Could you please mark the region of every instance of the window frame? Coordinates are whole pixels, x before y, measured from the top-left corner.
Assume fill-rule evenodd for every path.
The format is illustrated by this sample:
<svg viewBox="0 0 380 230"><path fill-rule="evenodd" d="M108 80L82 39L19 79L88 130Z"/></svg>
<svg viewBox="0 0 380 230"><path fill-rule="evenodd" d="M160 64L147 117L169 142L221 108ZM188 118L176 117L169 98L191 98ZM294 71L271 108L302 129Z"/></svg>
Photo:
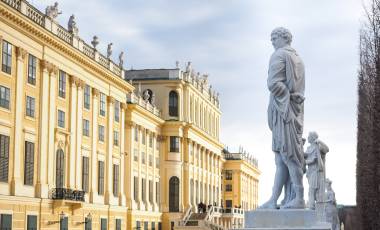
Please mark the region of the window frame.
<svg viewBox="0 0 380 230"><path fill-rule="evenodd" d="M34 179L34 161L35 149L35 145L33 142L25 141L24 159L24 185L33 185Z"/></svg>
<svg viewBox="0 0 380 230"><path fill-rule="evenodd" d="M170 136L170 152L172 152L179 153L180 151L180 137L176 136Z"/></svg>
<svg viewBox="0 0 380 230"><path fill-rule="evenodd" d="M58 122L57 123L58 127L63 128L65 128L65 112L62 110L58 109L58 114L57 114L58 116L58 120L57 118Z"/></svg>
<svg viewBox="0 0 380 230"><path fill-rule="evenodd" d="M7 86L0 85L0 107L5 109L10 110L10 99L11 95L10 94L10 88L6 87Z"/></svg>
<svg viewBox="0 0 380 230"><path fill-rule="evenodd" d="M28 57L28 73L27 80L28 84L34 85L34 86L36 85L36 81L37 65L37 58L31 54L29 54Z"/></svg>
<svg viewBox="0 0 380 230"><path fill-rule="evenodd" d="M85 85L84 88L84 99L83 101L84 105L83 105L85 109L89 110L91 106L91 87L89 85Z"/></svg>
<svg viewBox="0 0 380 230"><path fill-rule="evenodd" d="M35 118L35 98L30 96L26 96L26 116L33 118Z"/></svg>
<svg viewBox="0 0 380 230"><path fill-rule="evenodd" d="M10 75L12 74L12 62L13 46L11 43L5 40L3 40L2 47L2 72L6 73Z"/></svg>
<svg viewBox="0 0 380 230"><path fill-rule="evenodd" d="M65 97L66 99L66 73L64 71L60 70L59 71L58 91L58 95L59 97L64 99Z"/></svg>

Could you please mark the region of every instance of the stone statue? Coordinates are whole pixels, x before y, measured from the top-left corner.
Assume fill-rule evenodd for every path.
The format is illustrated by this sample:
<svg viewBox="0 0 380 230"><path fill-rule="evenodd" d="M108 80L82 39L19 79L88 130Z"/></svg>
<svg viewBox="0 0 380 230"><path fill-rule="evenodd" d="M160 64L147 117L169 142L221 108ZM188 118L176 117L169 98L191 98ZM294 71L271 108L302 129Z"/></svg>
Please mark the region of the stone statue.
<svg viewBox="0 0 380 230"><path fill-rule="evenodd" d="M123 50L119 55L119 67L122 68L123 68L124 58L123 56L124 54Z"/></svg>
<svg viewBox="0 0 380 230"><path fill-rule="evenodd" d="M58 2L55 2L54 5L50 6L47 6L45 10L45 12L46 16L47 16L54 20L59 14L63 14L62 13L61 11L58 11Z"/></svg>
<svg viewBox="0 0 380 230"><path fill-rule="evenodd" d="M338 212L336 205L335 193L331 187L332 181L328 179L326 179L326 195L327 199L326 202L327 204L326 209L326 213L327 221L332 224L332 230L340 230L340 223L339 219Z"/></svg>
<svg viewBox="0 0 380 230"><path fill-rule="evenodd" d="M175 64L175 65L178 70L179 66L179 61L176 61Z"/></svg>
<svg viewBox="0 0 380 230"><path fill-rule="evenodd" d="M152 93L151 98L151 103L154 107L155 105L155 93Z"/></svg>
<svg viewBox="0 0 380 230"><path fill-rule="evenodd" d="M292 36L289 30L280 27L273 30L271 34L271 40L275 50L270 59L267 83L270 94L270 99L268 109L268 121L269 127L272 132L272 149L275 155L276 170L271 199L265 203L260 207L266 209L277 209L277 201L284 187L290 182L295 195L294 198L282 205L281 208L305 208L303 178L304 159L303 154L302 131L303 133L303 109L305 81L304 65L300 57L297 53L290 45L292 40Z"/></svg>
<svg viewBox="0 0 380 230"><path fill-rule="evenodd" d="M107 47L107 58L110 59L112 54L112 47L113 43L109 43Z"/></svg>
<svg viewBox="0 0 380 230"><path fill-rule="evenodd" d="M74 35L77 36L79 31L76 25L75 18L75 16L73 15L71 15L68 22L68 31Z"/></svg>
<svg viewBox="0 0 380 230"><path fill-rule="evenodd" d="M320 179L324 177L323 176L324 163L321 157L320 149L319 145L318 134L315 132L310 132L308 137L308 141L310 144L305 152L305 162L307 166L307 171L306 176L308 180L309 186L309 195L308 208L315 210L315 205L317 201L321 201L317 195L322 187L321 182L325 181Z"/></svg>
<svg viewBox="0 0 380 230"><path fill-rule="evenodd" d="M150 98L150 95L148 90L145 90L143 93L143 100L148 103Z"/></svg>

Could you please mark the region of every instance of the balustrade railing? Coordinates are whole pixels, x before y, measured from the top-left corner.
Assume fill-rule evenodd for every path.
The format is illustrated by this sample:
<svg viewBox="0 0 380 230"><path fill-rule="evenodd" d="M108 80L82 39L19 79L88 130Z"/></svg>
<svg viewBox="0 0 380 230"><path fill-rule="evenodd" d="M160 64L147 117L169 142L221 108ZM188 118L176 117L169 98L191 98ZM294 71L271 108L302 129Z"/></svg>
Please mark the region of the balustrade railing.
<svg viewBox="0 0 380 230"><path fill-rule="evenodd" d="M67 30L62 27L63 26L58 25L57 30L57 36L66 42L70 44L71 44L72 38L72 34L67 31Z"/></svg>
<svg viewBox="0 0 380 230"><path fill-rule="evenodd" d="M80 190L75 190L64 188L55 188L51 190L50 194L50 198L54 200L69 200L85 202L85 192Z"/></svg>
<svg viewBox="0 0 380 230"><path fill-rule="evenodd" d="M0 0L4 2L13 8L18 9L16 10L20 10L21 6L21 0Z"/></svg>

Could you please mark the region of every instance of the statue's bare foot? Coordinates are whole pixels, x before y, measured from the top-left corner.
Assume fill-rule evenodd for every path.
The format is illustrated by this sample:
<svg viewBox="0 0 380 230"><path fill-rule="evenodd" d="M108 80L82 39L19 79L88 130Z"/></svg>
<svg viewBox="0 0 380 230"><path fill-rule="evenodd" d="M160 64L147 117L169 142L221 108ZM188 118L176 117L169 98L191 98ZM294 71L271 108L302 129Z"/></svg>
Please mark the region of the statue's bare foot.
<svg viewBox="0 0 380 230"><path fill-rule="evenodd" d="M298 199L296 198L294 199L283 206L281 206L281 209L304 209L305 207L305 201L302 199Z"/></svg>
<svg viewBox="0 0 380 230"><path fill-rule="evenodd" d="M257 209L276 209L278 208L276 202L271 199L270 200L266 202Z"/></svg>

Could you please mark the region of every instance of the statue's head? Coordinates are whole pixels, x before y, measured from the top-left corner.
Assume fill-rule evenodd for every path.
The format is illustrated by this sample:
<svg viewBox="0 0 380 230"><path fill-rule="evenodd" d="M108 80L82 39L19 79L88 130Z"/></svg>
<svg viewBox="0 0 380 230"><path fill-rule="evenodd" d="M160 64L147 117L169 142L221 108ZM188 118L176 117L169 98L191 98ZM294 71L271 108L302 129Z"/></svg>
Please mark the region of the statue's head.
<svg viewBox="0 0 380 230"><path fill-rule="evenodd" d="M330 179L326 178L325 182L327 189L331 189L332 181Z"/></svg>
<svg viewBox="0 0 380 230"><path fill-rule="evenodd" d="M55 2L54 5L56 8L58 6L58 2Z"/></svg>
<svg viewBox="0 0 380 230"><path fill-rule="evenodd" d="M308 142L311 143L315 142L318 138L318 136L317 132L313 131L309 132L308 138Z"/></svg>
<svg viewBox="0 0 380 230"><path fill-rule="evenodd" d="M287 45L290 45L292 41L292 35L289 30L283 27L277 27L272 31L271 36L272 45L273 45L275 49L281 48Z"/></svg>

